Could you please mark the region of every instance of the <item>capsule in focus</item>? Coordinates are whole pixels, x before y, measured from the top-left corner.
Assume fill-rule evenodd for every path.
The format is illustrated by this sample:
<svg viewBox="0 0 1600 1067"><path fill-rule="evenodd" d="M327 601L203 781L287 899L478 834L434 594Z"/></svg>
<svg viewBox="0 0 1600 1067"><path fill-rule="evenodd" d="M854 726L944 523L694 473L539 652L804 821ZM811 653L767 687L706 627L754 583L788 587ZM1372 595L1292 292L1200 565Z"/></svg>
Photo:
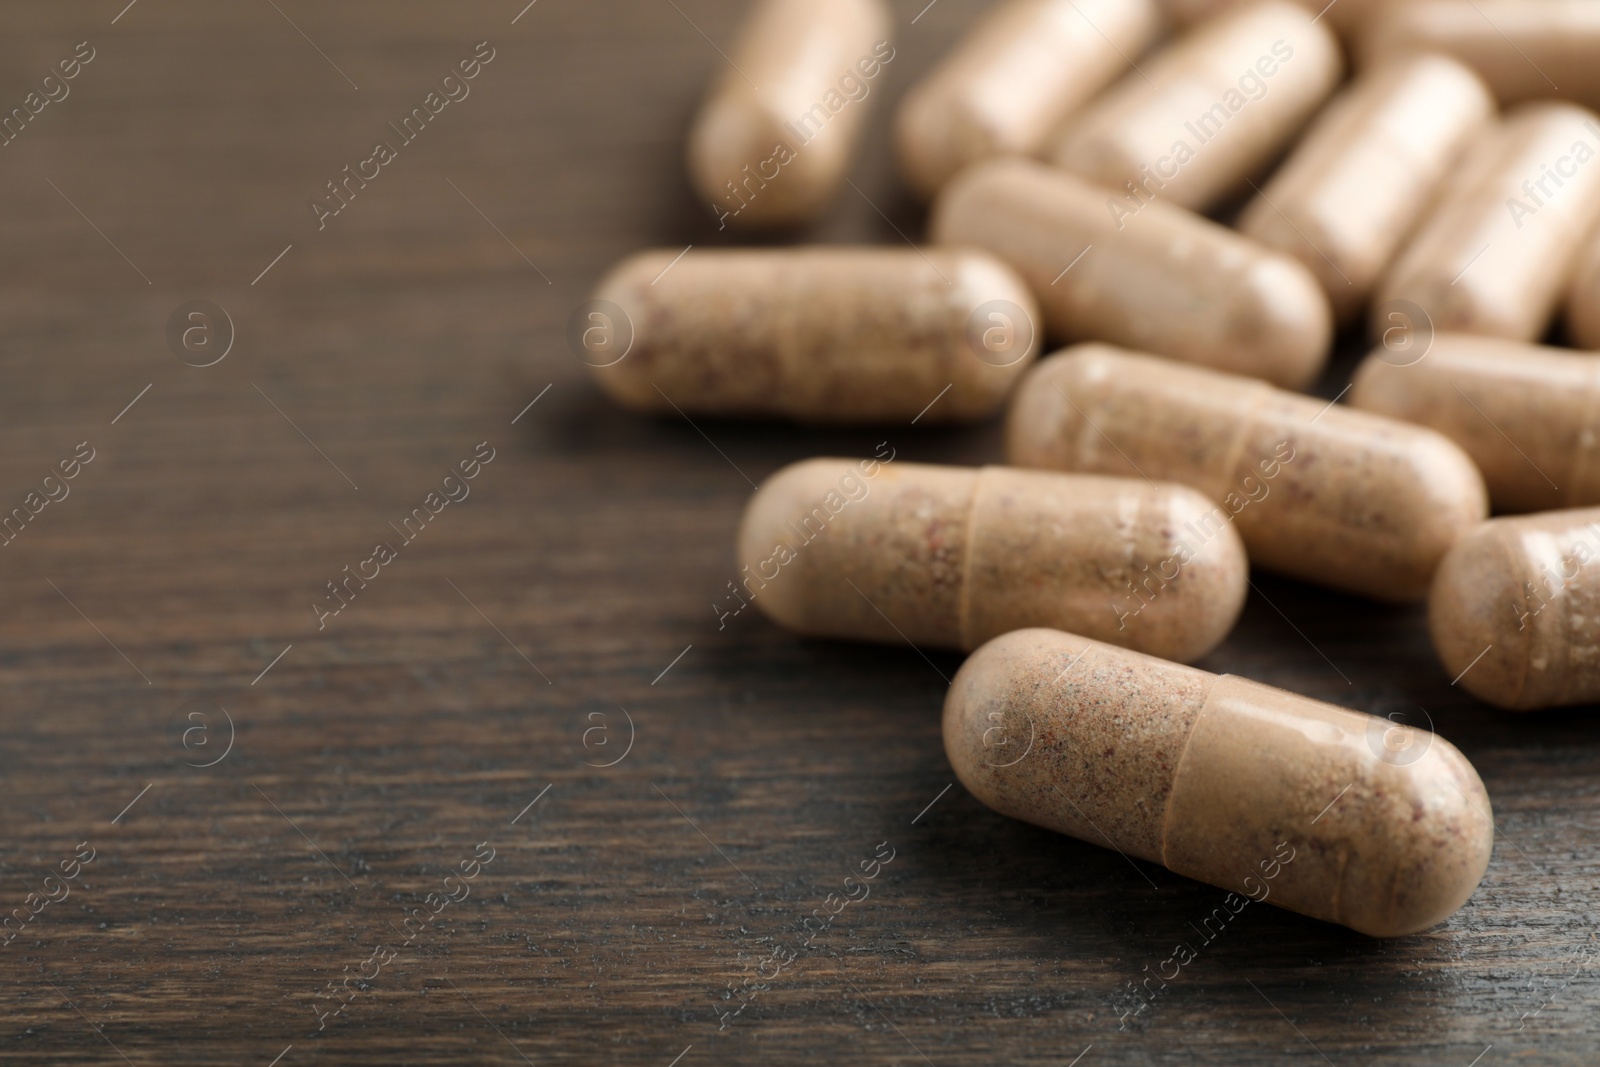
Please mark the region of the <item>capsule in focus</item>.
<svg viewBox="0 0 1600 1067"><path fill-rule="evenodd" d="M1439 331L1477 333L1528 341L1539 339L1565 289L1576 254L1600 211L1600 126L1591 112L1567 104L1543 102L1520 106L1475 143L1443 187L1439 202L1393 265L1376 293L1373 329L1380 333L1395 302L1417 305Z"/></svg>
<svg viewBox="0 0 1600 1067"><path fill-rule="evenodd" d="M687 148L688 172L697 194L712 206L722 229L730 223L746 227L790 226L814 219L841 190L884 66L892 61L896 52L889 41L891 18L883 0L756 0L720 76L693 121Z"/></svg>
<svg viewBox="0 0 1600 1067"><path fill-rule="evenodd" d="M1049 331L1063 340L1099 339L1292 387L1302 387L1314 380L1327 358L1334 330L1328 301L1315 278L1292 257L1265 248L1191 212L1154 200L1134 210L1112 193L1051 167L1024 160L999 160L972 167L950 183L937 200L930 230L937 243L985 247L1017 270L1038 298Z"/></svg>
<svg viewBox="0 0 1600 1067"><path fill-rule="evenodd" d="M1352 407L1430 427L1450 438L1466 451L1483 475L1494 508L1504 511L1538 511L1600 504L1600 359L1590 354L1487 337L1438 334L1424 357L1414 362L1380 347L1367 357L1355 375L1349 401Z"/></svg>
<svg viewBox="0 0 1600 1067"><path fill-rule="evenodd" d="M1600 6L1587 0L1408 0L1404 3L1379 2L1358 38L1357 55L1363 66L1394 54L1443 53L1461 59L1480 73L1503 105L1544 98L1566 98L1592 108L1600 108Z"/></svg>
<svg viewBox="0 0 1600 1067"><path fill-rule="evenodd" d="M896 143L901 172L921 197L930 198L955 172L982 159L1000 155L1036 155L1065 118L1116 77L1127 72L1161 27L1153 0L1009 0L989 13L962 43L906 95L897 112Z"/></svg>
<svg viewBox="0 0 1600 1067"><path fill-rule="evenodd" d="M1337 85L1343 69L1340 48L1332 33L1303 8L1282 0L1265 0L1227 11L1193 29L1148 60L1064 126L1051 157L1059 165L1136 203L1151 198L1194 209L1205 209L1241 189L1276 156Z"/></svg>
<svg viewBox="0 0 1600 1067"><path fill-rule="evenodd" d="M943 732L947 755L959 779L981 802L1003 814L1122 852L1240 895L1377 936L1400 936L1433 927L1461 908L1480 882L1490 857L1494 831L1490 804L1479 776L1460 751L1440 737L1234 676L1209 673L1058 631L1031 629L1003 635L978 650L957 673L944 705Z"/></svg>
<svg viewBox="0 0 1600 1067"><path fill-rule="evenodd" d="M1217 503L1199 528L1236 525L1253 564L1314 583L1391 602L1414 602L1426 596L1434 570L1452 544L1487 516L1486 492L1479 472L1459 446L1431 430L1272 388L1263 383L1097 345L1081 345L1040 362L1019 386L1006 424L1008 461L1019 466L1155 478L1192 486Z"/></svg>
<svg viewBox="0 0 1600 1067"><path fill-rule="evenodd" d="M1363 305L1407 235L1430 206L1433 194L1470 140L1496 111L1488 90L1469 68L1442 56L1397 57L1363 75L1322 113L1291 155L1241 215L1238 228L1251 239L1294 256L1320 280L1340 321L1351 318Z"/></svg>
<svg viewBox="0 0 1600 1067"><path fill-rule="evenodd" d="M786 467L767 480L749 501L739 532L740 608L746 597L778 624L798 634L970 650L1001 633L1024 627L1072 625L1107 641L1186 661L1201 657L1223 640L1242 608L1247 584L1247 561L1237 536L1225 525L1206 538L1184 537L1184 527L1200 521L1212 505L1183 486L1135 480L986 467L981 469L817 458Z"/></svg>
<svg viewBox="0 0 1600 1067"><path fill-rule="evenodd" d="M798 248L642 252L616 266L569 324L569 343L615 402L634 410L737 416L778 416L808 423L911 419L932 422L969 421L993 415L1038 348L1037 308L1023 283L1006 265L975 249Z"/></svg>
<svg viewBox="0 0 1600 1067"><path fill-rule="evenodd" d="M1510 710L1528 710L1600 701L1600 507L1493 519L1462 539L1448 554L1440 568L1429 601L1429 624L1434 647L1445 669L1460 686L1489 703Z"/></svg>

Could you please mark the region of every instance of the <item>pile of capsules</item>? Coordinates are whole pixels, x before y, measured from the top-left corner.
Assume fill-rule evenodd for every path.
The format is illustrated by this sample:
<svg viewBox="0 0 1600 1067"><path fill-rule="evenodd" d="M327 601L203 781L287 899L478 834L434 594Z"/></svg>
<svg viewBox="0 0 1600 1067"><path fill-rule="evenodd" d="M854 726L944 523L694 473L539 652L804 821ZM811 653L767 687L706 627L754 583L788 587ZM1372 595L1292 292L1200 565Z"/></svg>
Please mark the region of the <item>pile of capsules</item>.
<svg viewBox="0 0 1600 1067"><path fill-rule="evenodd" d="M963 468L869 459L810 459L774 473L749 501L738 537L742 594L796 634L971 650L944 703L945 750L964 786L993 809L1237 891L1270 867L1276 904L1376 936L1416 933L1456 912L1486 872L1494 834L1489 798L1471 763L1441 738L1232 676L1188 668L1225 638L1247 598L1248 564L1382 602L1426 602L1443 673L1489 703L1520 711L1600 700L1600 507L1600 478L1600 357L1536 345L1554 327L1582 348L1600 348L1600 118L1582 104L1600 105L1600 3L1587 0L1005 0L899 102L894 135L903 180L932 206L927 247L795 247L643 252L613 268L584 310L579 352L617 403L639 411L821 422L976 421L1006 410L1006 466ZM815 220L841 193L864 119L895 59L883 0L759 0L692 127L687 156L693 183L725 227L784 227ZM1336 332L1365 318L1375 346L1339 404L1300 394L1322 372ZM1043 335L1074 346L1034 363Z"/></svg>

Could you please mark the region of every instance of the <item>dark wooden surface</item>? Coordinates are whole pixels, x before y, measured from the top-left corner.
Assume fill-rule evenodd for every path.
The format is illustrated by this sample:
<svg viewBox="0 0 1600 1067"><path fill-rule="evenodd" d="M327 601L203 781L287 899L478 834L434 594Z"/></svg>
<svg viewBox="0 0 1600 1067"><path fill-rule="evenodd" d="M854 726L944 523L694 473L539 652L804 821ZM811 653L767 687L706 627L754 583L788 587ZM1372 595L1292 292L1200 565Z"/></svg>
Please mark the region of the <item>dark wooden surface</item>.
<svg viewBox="0 0 1600 1067"><path fill-rule="evenodd" d="M1258 905L1246 910L1138 1017L1128 990L1221 901L1221 892L994 815L955 787L938 738L939 706L957 656L793 640L750 612L717 624L748 482L809 453L864 454L886 439L903 459L978 463L999 456L994 427L945 432L902 426L836 431L630 418L604 403L563 341L567 317L611 261L638 247L722 241L688 191L678 160L685 123L739 16L736 0L540 1L444 4L96 2L0 7L0 106L8 109L83 39L96 58L0 155L5 241L0 246L0 506L12 508L84 440L96 459L0 553L1 907L13 910L86 841L96 858L0 952L0 1060L33 1063L566 1063L1261 1064L1283 1062L1467 1064L1593 1062L1600 1031L1595 925L1600 745L1588 710L1517 718L1489 711L1450 686L1430 655L1419 611L1387 609L1261 576L1236 634L1205 664L1353 707L1430 722L1472 757L1492 792L1500 834L1488 878L1461 914L1430 933L1383 943ZM810 239L897 242L923 223L894 183L883 133L890 104L978 12L976 1L898 2L899 54L877 86L871 142L837 211ZM471 87L320 233L306 202L485 39L496 54ZM483 440L495 460L321 632L310 606ZM225 307L238 336L226 360L202 370L176 360L164 336L169 314L192 298ZM885 841L895 854L862 900L802 949L801 922ZM401 923L483 841L496 858L403 949ZM327 983L362 970L378 944L398 953L318 1031ZM776 945L799 955L772 978Z"/></svg>

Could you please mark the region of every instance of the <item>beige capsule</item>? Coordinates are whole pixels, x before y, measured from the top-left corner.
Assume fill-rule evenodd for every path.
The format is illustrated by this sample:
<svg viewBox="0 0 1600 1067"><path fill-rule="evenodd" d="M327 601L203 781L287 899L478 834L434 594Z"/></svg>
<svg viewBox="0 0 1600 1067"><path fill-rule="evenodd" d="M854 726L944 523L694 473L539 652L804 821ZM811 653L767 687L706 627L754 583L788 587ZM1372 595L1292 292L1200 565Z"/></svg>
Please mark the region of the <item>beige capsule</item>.
<svg viewBox="0 0 1600 1067"><path fill-rule="evenodd" d="M1439 561L1452 544L1487 516L1486 492L1480 474L1458 446L1434 431L1273 388L1263 383L1097 345L1082 345L1042 361L1020 384L1007 420L1007 459L1017 466L1148 477L1192 486L1217 503L1208 516L1184 535L1192 538L1230 522L1236 526L1254 565L1330 587L1396 603L1422 600Z"/></svg>
<svg viewBox="0 0 1600 1067"><path fill-rule="evenodd" d="M1328 21L1346 41L1354 38L1391 0L1296 0L1316 17ZM1181 26L1188 26L1240 5L1244 0L1159 0L1160 7L1169 20Z"/></svg>
<svg viewBox="0 0 1600 1067"><path fill-rule="evenodd" d="M1437 334L1425 357L1413 363L1381 347L1368 356L1356 373L1348 400L1352 407L1433 428L1462 446L1483 474L1494 507L1506 511L1538 511L1600 503L1600 356L1476 335Z"/></svg>
<svg viewBox="0 0 1600 1067"><path fill-rule="evenodd" d="M1457 683L1483 700L1509 710L1527 710L1600 701L1600 507L1494 519L1462 539L1444 559L1429 598L1429 621L1434 647L1444 667Z"/></svg>
<svg viewBox="0 0 1600 1067"><path fill-rule="evenodd" d="M1460 909L1487 870L1494 834L1490 803L1476 770L1454 746L1434 735L1230 675L1219 676L1058 631L1029 629L1001 636L977 651L957 673L944 705L943 732L947 755L959 779L981 802L1006 815L1134 856L1230 891L1229 911L1238 912L1248 897L1375 936L1399 936L1430 928Z"/></svg>
<svg viewBox="0 0 1600 1067"><path fill-rule="evenodd" d="M1186 661L1201 657L1222 641L1240 613L1247 586L1247 562L1237 536L1226 526L1208 541L1185 546L1177 531L1208 513L1211 503L1185 487L1124 479L986 467L981 469L819 458L788 466L764 482L747 506L738 536L742 581L753 603L778 624L800 634L970 650L1000 633L1034 625L1073 626L1107 641Z"/></svg>
<svg viewBox="0 0 1600 1067"><path fill-rule="evenodd" d="M766 227L796 225L814 219L840 191L885 65L896 55L890 42L891 18L883 0L756 0L722 73L695 117L687 147L688 172L698 194L710 204L723 226Z"/></svg>
<svg viewBox="0 0 1600 1067"><path fill-rule="evenodd" d="M1387 56L1431 51L1453 55L1478 70L1504 105L1544 98L1562 98L1600 109L1600 67L1595 61L1600 52L1600 6L1589 0L1409 0L1403 3L1379 2L1357 39L1356 61L1364 66Z"/></svg>
<svg viewBox="0 0 1600 1067"><path fill-rule="evenodd" d="M897 110L896 144L902 175L923 198L931 197L957 171L980 160L998 155L1036 155L1065 118L1117 76L1125 72L1161 29L1153 0L1009 0L988 13L972 34L907 94Z"/></svg>
<svg viewBox="0 0 1600 1067"><path fill-rule="evenodd" d="M1304 387L1314 380L1325 362L1334 335L1331 313L1322 288L1302 264L1183 209L1154 200L1133 211L1111 192L1053 168L1025 160L998 160L971 168L948 185L936 203L930 230L936 243L984 247L1017 269L1038 298L1049 332L1064 340L1100 339L1293 387Z"/></svg>
<svg viewBox="0 0 1600 1067"><path fill-rule="evenodd" d="M1320 280L1339 320L1348 320L1361 308L1406 237L1430 207L1434 193L1469 142L1495 113L1494 101L1480 79L1464 65L1442 56L1396 57L1364 74L1323 112L1288 159L1245 210L1238 224L1245 236L1294 256Z"/></svg>
<svg viewBox="0 0 1600 1067"><path fill-rule="evenodd" d="M705 413L722 416L779 416L812 423L912 419L928 422L969 421L993 415L1038 348L1037 309L1025 286L1005 264L978 250L814 247L797 249L660 250L636 254L610 271L584 309L595 324L573 341L605 391L623 407L645 411Z"/></svg>
<svg viewBox="0 0 1600 1067"><path fill-rule="evenodd" d="M1267 166L1335 88L1342 73L1342 56L1333 34L1304 9L1284 0L1264 0L1229 10L1193 29L1150 59L1065 125L1051 156L1058 165L1137 200L1150 196L1189 208L1204 209L1247 187L1245 182Z"/></svg>
<svg viewBox="0 0 1600 1067"><path fill-rule="evenodd" d="M1543 102L1517 107L1475 143L1441 191L1439 202L1392 266L1375 295L1373 330L1381 333L1396 302L1418 305L1438 331L1477 333L1528 341L1540 338L1566 285L1575 257L1600 211L1600 129L1592 112L1566 104Z"/></svg>

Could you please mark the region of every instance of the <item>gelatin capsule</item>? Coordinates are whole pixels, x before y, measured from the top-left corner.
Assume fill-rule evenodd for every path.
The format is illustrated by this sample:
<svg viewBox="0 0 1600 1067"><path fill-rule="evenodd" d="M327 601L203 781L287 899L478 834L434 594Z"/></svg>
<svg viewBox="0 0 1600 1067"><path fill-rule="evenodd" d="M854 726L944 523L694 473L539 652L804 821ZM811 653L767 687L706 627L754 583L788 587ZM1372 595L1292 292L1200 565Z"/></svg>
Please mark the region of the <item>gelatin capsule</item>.
<svg viewBox="0 0 1600 1067"><path fill-rule="evenodd" d="M1398 936L1428 929L1452 915L1471 896L1487 868L1494 832L1490 803L1476 770L1455 747L1435 735L1233 676L1208 673L1067 633L1031 628L995 638L971 656L956 675L944 705L943 730L947 756L966 789L995 811L1163 866L1181 875L1374 936Z"/></svg>
<svg viewBox="0 0 1600 1067"><path fill-rule="evenodd" d="M1397 57L1369 71L1328 106L1290 156L1240 216L1239 230L1259 243L1294 256L1320 280L1339 320L1348 320L1361 309L1403 241L1430 206L1433 194L1467 145L1496 111L1488 89L1468 67L1442 56Z"/></svg>
<svg viewBox="0 0 1600 1067"><path fill-rule="evenodd" d="M1178 38L1065 124L1052 152L1052 161L1084 178L1137 199L1149 197L1201 211L1240 190L1276 156L1335 88L1343 71L1340 48L1332 33L1306 10L1284 0L1265 0L1226 11Z"/></svg>
<svg viewBox="0 0 1600 1067"><path fill-rule="evenodd" d="M1296 388L1310 384L1321 370L1332 342L1333 324L1328 302L1317 281L1302 264L1192 213L1155 200L1134 210L1112 193L1059 170L1027 160L1000 160L971 167L948 185L937 200L930 230L936 243L984 247L1018 270L1038 299L1049 331L1062 340L1099 339Z"/></svg>
<svg viewBox="0 0 1600 1067"><path fill-rule="evenodd" d="M1600 6L1589 0L1421 0L1378 2L1357 41L1357 61L1365 65L1395 54L1443 53L1458 58L1478 71L1504 105L1546 98L1564 98L1600 109Z"/></svg>
<svg viewBox="0 0 1600 1067"><path fill-rule="evenodd" d="M1223 640L1241 610L1247 586L1247 562L1238 537L1226 523L1201 537L1180 532L1210 511L1211 503L1187 487L1136 480L986 467L982 469L816 458L789 466L768 478L747 505L739 536L741 581L752 602L779 625L800 634L970 650L998 634L1021 627L1069 624L1111 642L1186 661L1201 657Z"/></svg>
<svg viewBox="0 0 1600 1067"><path fill-rule="evenodd" d="M1600 163L1593 162L1600 144L1600 128L1593 113L1567 104L1544 102L1518 107L1475 143L1443 187L1439 201L1381 283L1375 297L1374 331L1383 331L1388 307L1399 301L1419 306L1437 331L1475 333L1528 341L1540 338L1565 287L1581 244L1600 212Z"/></svg>
<svg viewBox="0 0 1600 1067"><path fill-rule="evenodd" d="M1584 508L1490 520L1462 539L1443 560L1429 599L1429 624L1434 647L1446 671L1465 689L1489 703L1509 710L1528 710L1600 701L1600 508Z"/></svg>
<svg viewBox="0 0 1600 1067"><path fill-rule="evenodd" d="M995 155L1037 155L1065 118L1113 79L1125 73L1161 28L1153 0L1010 0L988 13L970 35L904 98L897 111L896 142L901 172L915 191L928 199L962 168Z"/></svg>
<svg viewBox="0 0 1600 1067"><path fill-rule="evenodd" d="M1329 22L1344 40L1351 40L1371 22L1376 12L1391 0L1295 0L1319 19ZM1240 5L1248 0L1159 0L1160 6L1168 19L1178 25L1186 27Z"/></svg>
<svg viewBox="0 0 1600 1067"><path fill-rule="evenodd" d="M1600 360L1592 355L1494 338L1460 334L1439 334L1425 356L1412 364L1380 347L1367 357L1356 373L1348 400L1352 407L1429 427L1452 439L1466 451L1482 473L1494 508L1504 511L1538 511L1600 504Z"/></svg>
<svg viewBox="0 0 1600 1067"><path fill-rule="evenodd" d="M1197 489L1217 503L1205 522L1235 525L1254 565L1322 585L1396 603L1422 600L1439 561L1454 542L1487 516L1486 490L1477 469L1458 446L1432 430L1272 388L1266 384L1098 345L1082 345L1042 361L1020 384L1007 420L1007 456L1013 465L1171 480Z"/></svg>
<svg viewBox="0 0 1600 1067"><path fill-rule="evenodd" d="M780 416L813 423L913 419L928 423L976 420L997 413L1012 385L1038 351L1037 308L1022 281L1002 263L976 250L815 247L798 249L661 250L635 254L612 270L576 319L571 343L607 393L622 406L643 411L701 413L723 416Z"/></svg>
<svg viewBox="0 0 1600 1067"><path fill-rule="evenodd" d="M746 227L792 226L815 219L842 189L872 101L879 93L883 69L896 55L889 41L891 18L883 0L756 0L722 72L694 120L687 146L688 171L696 193L711 205L723 229L730 223Z"/></svg>

